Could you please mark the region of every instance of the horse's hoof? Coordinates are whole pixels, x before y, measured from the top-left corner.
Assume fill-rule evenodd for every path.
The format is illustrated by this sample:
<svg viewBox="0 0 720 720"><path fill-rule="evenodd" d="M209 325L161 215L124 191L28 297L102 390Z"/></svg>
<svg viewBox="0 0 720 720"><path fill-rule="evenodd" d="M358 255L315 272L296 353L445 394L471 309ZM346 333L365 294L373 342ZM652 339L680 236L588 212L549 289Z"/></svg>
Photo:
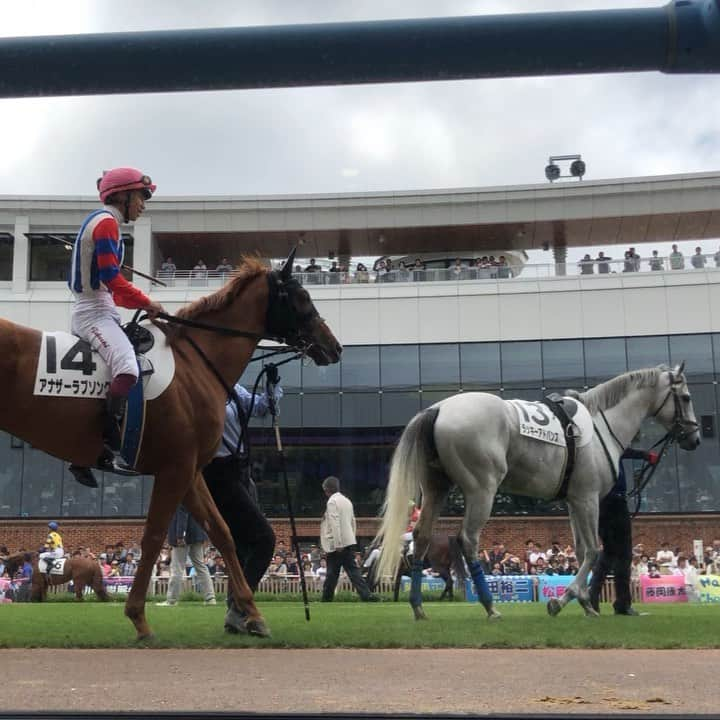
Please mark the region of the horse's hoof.
<svg viewBox="0 0 720 720"><path fill-rule="evenodd" d="M271 634L270 630L262 619L255 619L257 620L247 619L244 625L246 631L249 635L266 638L270 638Z"/></svg>
<svg viewBox="0 0 720 720"><path fill-rule="evenodd" d="M554 617L558 615L562 608L559 601L555 598L548 600L547 609L548 614Z"/></svg>
<svg viewBox="0 0 720 720"><path fill-rule="evenodd" d="M136 638L136 644L143 646L147 646L152 645L155 639L155 635L151 632L145 634L138 634Z"/></svg>
<svg viewBox="0 0 720 720"><path fill-rule="evenodd" d="M422 607L418 606L419 607L413 607L413 609L415 620L426 620L428 619Z"/></svg>
<svg viewBox="0 0 720 720"><path fill-rule="evenodd" d="M585 616L594 618L596 617L600 617L600 613L590 606L584 608Z"/></svg>
<svg viewBox="0 0 720 720"><path fill-rule="evenodd" d="M491 612L489 612L487 617L488 621L497 621L502 619L502 615L498 611L493 609Z"/></svg>

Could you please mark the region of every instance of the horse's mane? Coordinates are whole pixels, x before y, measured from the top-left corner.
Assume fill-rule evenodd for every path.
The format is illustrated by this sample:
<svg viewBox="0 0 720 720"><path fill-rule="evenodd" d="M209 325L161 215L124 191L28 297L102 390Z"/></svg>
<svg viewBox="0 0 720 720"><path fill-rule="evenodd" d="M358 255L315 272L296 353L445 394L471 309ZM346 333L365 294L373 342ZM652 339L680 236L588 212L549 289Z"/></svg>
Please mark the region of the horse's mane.
<svg viewBox="0 0 720 720"><path fill-rule="evenodd" d="M665 364L656 367L630 371L598 385L583 393L578 394L579 398L587 408L591 415L614 406L634 388L655 387L661 374L669 369Z"/></svg>
<svg viewBox="0 0 720 720"><path fill-rule="evenodd" d="M223 310L229 306L242 291L249 282L261 274L267 272L267 268L257 257L249 256L243 256L240 261L240 268L232 274L230 278L220 289L213 293L200 298L178 310L175 315L180 318L188 320L194 320L207 313ZM171 343L175 339L185 334L186 327L173 325L167 329L168 338Z"/></svg>

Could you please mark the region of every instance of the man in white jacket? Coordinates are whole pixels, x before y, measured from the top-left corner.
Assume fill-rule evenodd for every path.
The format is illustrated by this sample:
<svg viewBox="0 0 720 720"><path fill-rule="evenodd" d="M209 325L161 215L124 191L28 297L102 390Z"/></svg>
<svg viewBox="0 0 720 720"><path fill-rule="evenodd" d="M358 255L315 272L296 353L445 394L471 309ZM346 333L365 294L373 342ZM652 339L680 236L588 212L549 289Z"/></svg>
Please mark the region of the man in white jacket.
<svg viewBox="0 0 720 720"><path fill-rule="evenodd" d="M322 483L323 490L328 499L325 513L321 522L321 546L326 553L327 565L327 574L323 587L322 602L332 602L341 568L344 568L353 586L358 593L361 600L375 602L379 600L378 596L371 593L356 564L352 550L356 543L356 524L352 502L339 492L340 486L338 477L329 476Z"/></svg>

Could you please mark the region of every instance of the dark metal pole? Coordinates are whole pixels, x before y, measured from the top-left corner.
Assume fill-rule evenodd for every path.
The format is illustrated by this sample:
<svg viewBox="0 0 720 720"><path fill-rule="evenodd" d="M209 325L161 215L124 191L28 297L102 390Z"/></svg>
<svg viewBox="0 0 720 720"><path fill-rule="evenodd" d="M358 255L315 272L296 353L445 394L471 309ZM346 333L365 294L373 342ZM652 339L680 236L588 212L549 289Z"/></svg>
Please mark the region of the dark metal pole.
<svg viewBox="0 0 720 720"><path fill-rule="evenodd" d="M650 71L673 73L720 73L720 0L673 0L664 7L620 10L518 14L366 22L12 38L0 39L0 98L18 97L163 92L472 79L477 78Z"/></svg>
<svg viewBox="0 0 720 720"><path fill-rule="evenodd" d="M280 434L277 409L274 392L279 379L276 365L272 363L267 363L264 369L266 376L266 392L274 430L277 451L279 456L287 499L289 517L291 528L291 543L294 547L297 560L306 621L310 622L310 613L306 580L302 562L302 556L299 544L286 467L286 462Z"/></svg>

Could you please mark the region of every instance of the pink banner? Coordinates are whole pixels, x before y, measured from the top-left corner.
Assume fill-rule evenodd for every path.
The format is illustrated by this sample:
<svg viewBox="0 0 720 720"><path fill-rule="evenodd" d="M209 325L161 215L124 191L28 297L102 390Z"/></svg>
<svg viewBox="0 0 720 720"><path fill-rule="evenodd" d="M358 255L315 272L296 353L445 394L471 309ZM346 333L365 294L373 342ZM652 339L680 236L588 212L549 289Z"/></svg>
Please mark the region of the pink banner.
<svg viewBox="0 0 720 720"><path fill-rule="evenodd" d="M647 575L640 576L641 598L642 602L688 602L688 599L685 587L685 578L681 575L670 575L657 578L652 578Z"/></svg>

